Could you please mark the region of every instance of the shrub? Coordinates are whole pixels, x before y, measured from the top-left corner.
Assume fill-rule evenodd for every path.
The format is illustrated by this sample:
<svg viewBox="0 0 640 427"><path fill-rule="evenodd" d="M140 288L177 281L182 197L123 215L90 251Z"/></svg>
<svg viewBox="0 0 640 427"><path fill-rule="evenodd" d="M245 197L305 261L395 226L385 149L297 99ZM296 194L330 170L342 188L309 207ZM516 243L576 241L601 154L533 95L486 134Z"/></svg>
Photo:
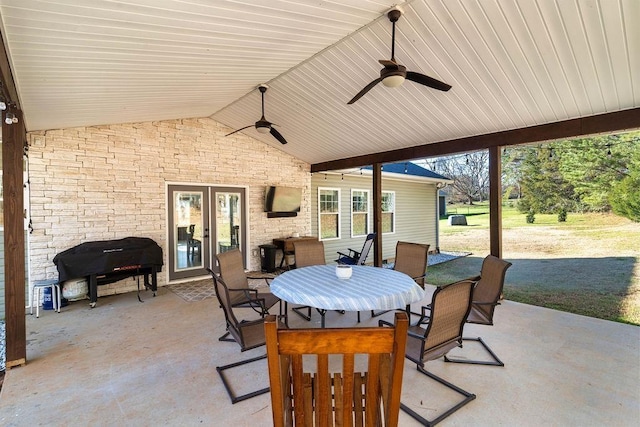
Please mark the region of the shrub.
<svg viewBox="0 0 640 427"><path fill-rule="evenodd" d="M528 211L526 218L526 222L530 224L533 224L535 220L535 213L532 209Z"/></svg>
<svg viewBox="0 0 640 427"><path fill-rule="evenodd" d="M560 208L559 212L558 213L558 222L566 222L567 218L567 212L565 208Z"/></svg>

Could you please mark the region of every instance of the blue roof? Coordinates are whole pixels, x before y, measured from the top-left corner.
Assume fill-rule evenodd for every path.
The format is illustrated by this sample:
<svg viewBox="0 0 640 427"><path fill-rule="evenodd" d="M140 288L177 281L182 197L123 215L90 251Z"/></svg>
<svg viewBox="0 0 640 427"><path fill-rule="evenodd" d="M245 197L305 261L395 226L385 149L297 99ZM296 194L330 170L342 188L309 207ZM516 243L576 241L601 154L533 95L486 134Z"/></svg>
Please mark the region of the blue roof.
<svg viewBox="0 0 640 427"><path fill-rule="evenodd" d="M414 163L410 162L399 162L397 163L387 163L383 164L382 171L400 174L405 174L414 176L418 176L436 179L447 180L451 179L436 173L430 170L424 168ZM372 170L372 166L366 166L362 168L364 169Z"/></svg>

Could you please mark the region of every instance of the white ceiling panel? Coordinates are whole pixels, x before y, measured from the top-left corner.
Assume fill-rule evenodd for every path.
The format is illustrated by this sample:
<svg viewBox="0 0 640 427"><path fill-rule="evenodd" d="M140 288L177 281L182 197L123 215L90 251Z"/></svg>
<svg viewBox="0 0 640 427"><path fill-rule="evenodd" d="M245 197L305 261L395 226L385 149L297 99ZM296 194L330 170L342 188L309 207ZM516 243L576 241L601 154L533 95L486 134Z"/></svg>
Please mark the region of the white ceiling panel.
<svg viewBox="0 0 640 427"><path fill-rule="evenodd" d="M398 1L213 0L0 0L2 30L28 131L90 125L209 116L229 127L229 132L254 123L261 117L258 84L269 83L265 99L266 116L289 142L284 146L251 127L241 132L279 148L310 164L633 108L640 105L640 0L415 0L400 3L404 14L397 23L395 56L408 70L426 74L453 86L446 93L408 81L396 89L377 85L351 106L346 103L380 73L379 59L391 58L391 24L384 14ZM228 137L231 144L238 134Z"/></svg>

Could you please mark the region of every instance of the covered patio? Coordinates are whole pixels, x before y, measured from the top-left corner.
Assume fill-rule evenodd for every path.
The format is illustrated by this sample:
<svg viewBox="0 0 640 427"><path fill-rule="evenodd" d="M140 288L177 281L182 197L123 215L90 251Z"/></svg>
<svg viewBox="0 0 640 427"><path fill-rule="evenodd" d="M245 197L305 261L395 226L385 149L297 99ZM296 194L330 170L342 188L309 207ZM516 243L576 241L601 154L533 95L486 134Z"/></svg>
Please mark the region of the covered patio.
<svg viewBox="0 0 640 427"><path fill-rule="evenodd" d="M264 354L264 346L241 354L238 344L216 340L224 331L224 318L214 297L188 302L167 288L161 288L157 297L142 293L143 304L131 293L102 298L98 308L90 310L86 301L72 303L60 313L46 312L39 318L27 315L28 341L27 349L28 365L8 370L0 398L0 423L5 426L46 425L178 425L271 426L270 395L263 395L232 405L214 367ZM479 334L487 341L505 363L505 368L445 363L440 359L426 364L427 369L477 395L476 399L441 423L450 426L538 425L633 426L640 420L638 355L640 351L640 330L634 326L610 322L513 302L505 301L497 310L495 327L465 325L465 335ZM414 364L406 360L402 401L428 417L455 398L449 391L416 371ZM268 384L266 364L262 361L239 369L230 376L240 394ZM355 326L355 313L329 312L327 316L327 326ZM291 313L290 320L292 327L318 327L320 318L316 312L310 324ZM401 411L400 426L418 425ZM470 345L455 353L474 357L474 347ZM378 321L363 313L363 325L376 326ZM429 296L434 287L427 286Z"/></svg>
<svg viewBox="0 0 640 427"><path fill-rule="evenodd" d="M269 2L89 1L77 5L64 1L0 0L2 47L0 51L0 94L7 105L2 123L5 277L8 369L0 397L0 422L6 425L63 424L271 425L268 395L231 405L214 366L263 353L261 348L241 355L236 344L217 341L225 325L214 298L188 303L165 286L171 281L162 275L158 296L139 303L132 292L102 298L97 310L76 302L58 314L47 312L38 319L24 315L26 282L54 276L53 256L76 243L135 235L153 237L167 254L171 241L165 194L168 184L218 183L247 188L248 234L248 269L259 264L256 247L292 231L311 231L311 173L373 166L374 231L380 228L381 167L384 163L489 149L491 185L491 254L501 256L501 150L505 146L640 128L640 27L634 24L640 5L635 0L520 1L412 0L400 3L404 13L398 24L397 59L412 71L424 73L453 85L446 93L407 82L396 90L378 86L349 107L346 102L380 74L379 59L390 59L391 27L386 14L396 1L311 2L302 0ZM446 421L451 425L635 425L639 418L639 328L508 302L499 308L495 327L467 326L467 333L485 336L507 365L502 369L430 362L428 368L479 396ZM265 185L302 186L305 196L300 216L287 222L268 221L262 209ZM439 394L407 363L403 401L413 407L431 408ZM257 86L267 82L266 117L288 141L287 145L252 126L262 114ZM328 325L351 326L356 314L329 314ZM258 367L254 373L240 375L239 384L249 387L266 371ZM373 252L376 265L382 263L379 239ZM293 317L292 326L308 326ZM404 414L401 425L413 425Z"/></svg>

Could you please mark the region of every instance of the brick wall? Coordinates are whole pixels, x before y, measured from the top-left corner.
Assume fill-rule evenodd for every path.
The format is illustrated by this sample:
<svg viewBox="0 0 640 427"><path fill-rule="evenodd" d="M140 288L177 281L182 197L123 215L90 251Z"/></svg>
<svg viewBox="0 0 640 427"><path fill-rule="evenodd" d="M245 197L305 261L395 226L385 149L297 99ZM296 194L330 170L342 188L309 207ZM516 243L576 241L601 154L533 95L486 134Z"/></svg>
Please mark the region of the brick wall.
<svg viewBox="0 0 640 427"><path fill-rule="evenodd" d="M150 237L160 244L167 260L166 183L177 183L220 185L248 185L250 250L277 237L289 236L293 231L310 234L310 165L252 138L239 134L224 138L230 129L207 118L201 118L76 128L28 133L29 151L30 208L33 230L30 236L30 273L32 280L58 276L52 259L58 252L86 241L116 239L131 236ZM300 213L295 218L268 218L262 209L265 185L282 185L303 187L303 200ZM98 287L100 295L135 289L135 284L130 278L128 282ZM259 257L252 255L249 268L260 269ZM159 285L166 284L166 268L159 278Z"/></svg>

